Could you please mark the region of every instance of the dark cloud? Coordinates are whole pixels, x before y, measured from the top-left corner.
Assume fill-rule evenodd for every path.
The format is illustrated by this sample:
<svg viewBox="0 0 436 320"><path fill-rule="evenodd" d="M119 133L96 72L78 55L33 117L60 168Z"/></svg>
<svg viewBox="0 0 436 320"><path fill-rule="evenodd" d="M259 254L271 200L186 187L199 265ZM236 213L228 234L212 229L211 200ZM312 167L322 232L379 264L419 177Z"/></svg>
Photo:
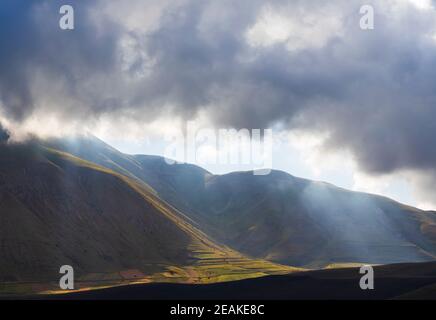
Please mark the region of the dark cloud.
<svg viewBox="0 0 436 320"><path fill-rule="evenodd" d="M372 31L359 30L359 2L338 0L327 4L323 1L273 1L268 4L286 18L308 17L317 23L329 25L337 18L341 24L340 30L318 29L311 33L303 33L304 19L294 26L288 40L265 45L254 45L247 40L247 34L265 8L263 1L184 1L166 6L156 27L149 30L128 28L129 16L116 20L104 11L107 1L70 1L76 8L76 29L72 32L61 31L58 26L60 1L17 1L3 0L0 5L0 95L7 118L23 119L36 108L50 103L57 106L53 111L77 120L95 118L103 114L128 113L140 121L153 119L165 110L186 118L194 118L201 109L219 126L263 128L280 123L286 128L329 133L326 149L346 148L352 152L362 169L371 173L389 173L404 169L419 170L433 170L436 162L436 145L433 141L436 131L436 45L432 35L435 31L435 10L419 10L404 0L392 5L384 1L373 1L376 11L376 28ZM146 11L156 4L151 1L143 6ZM120 12L128 2L119 3Z"/></svg>
<svg viewBox="0 0 436 320"><path fill-rule="evenodd" d="M104 97L99 102L86 100L90 95L85 92L79 92L80 83L85 81L90 74L97 73L109 73L116 65L116 45L118 37L116 29L109 23L104 24L105 31L100 33L98 22L93 21L91 14L96 1L75 1L74 6L76 19L80 21L74 31L62 31L59 26L59 8L66 2L58 0L53 1L31 0L4 0L0 5L0 98L8 116L18 120L22 120L31 113L42 96L50 97L55 86L60 83L64 83L65 93L90 103L89 108L96 108L97 113L105 104ZM50 84L41 89L45 92L34 92L35 84L41 76ZM58 108L63 109L60 104Z"/></svg>
<svg viewBox="0 0 436 320"><path fill-rule="evenodd" d="M10 135L8 131L4 128L3 127L0 122L0 143L7 142L9 139Z"/></svg>

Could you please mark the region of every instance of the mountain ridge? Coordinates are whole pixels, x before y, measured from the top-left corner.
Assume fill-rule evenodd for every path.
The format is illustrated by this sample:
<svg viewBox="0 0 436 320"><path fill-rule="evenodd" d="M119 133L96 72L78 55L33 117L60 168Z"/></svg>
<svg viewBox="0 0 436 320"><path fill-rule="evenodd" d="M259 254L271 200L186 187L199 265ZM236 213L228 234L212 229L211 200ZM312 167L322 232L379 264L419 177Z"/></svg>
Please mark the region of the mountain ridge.
<svg viewBox="0 0 436 320"><path fill-rule="evenodd" d="M251 171L214 175L200 167L190 164L168 164L162 156L126 155L99 140L96 146L89 140L76 140L76 151L82 158L89 158L101 165L128 172L150 186L160 197L185 214L200 228L215 240L250 256L286 264L309 267L320 267L335 263L363 262L378 263L390 263L433 260L435 256L436 226L436 214L431 211L423 211L382 196L351 191L323 182L318 182L296 177L286 172L273 170L268 176L254 176ZM66 145L58 142L58 147L74 152ZM96 148L101 157L96 157ZM342 225L342 230L335 225Z"/></svg>

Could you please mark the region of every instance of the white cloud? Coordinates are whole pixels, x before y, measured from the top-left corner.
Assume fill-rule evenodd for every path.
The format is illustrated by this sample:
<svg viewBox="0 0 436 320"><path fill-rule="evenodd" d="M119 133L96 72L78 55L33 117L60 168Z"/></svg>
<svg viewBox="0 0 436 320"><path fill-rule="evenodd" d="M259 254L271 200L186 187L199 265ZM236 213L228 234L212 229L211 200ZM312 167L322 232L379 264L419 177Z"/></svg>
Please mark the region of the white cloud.
<svg viewBox="0 0 436 320"><path fill-rule="evenodd" d="M433 5L432 0L405 0L410 3L419 9L426 10L432 9L434 8Z"/></svg>
<svg viewBox="0 0 436 320"><path fill-rule="evenodd" d="M296 51L306 49L314 49L321 48L330 40L335 37L340 37L343 31L342 18L342 12L337 7L324 4L310 7L298 5L279 6L265 5L261 11L255 24L248 29L246 33L246 39L249 44L254 47L267 47L272 45L281 43L285 45L289 51Z"/></svg>
<svg viewBox="0 0 436 320"><path fill-rule="evenodd" d="M128 32L149 33L159 28L162 17L168 9L173 9L186 3L188 1L182 0L178 0L177 2L169 0L150 1L136 0L124 0L123 2L115 1L111 1L103 0L98 8L97 14L105 14L115 22L123 26ZM100 9L103 8L103 13Z"/></svg>

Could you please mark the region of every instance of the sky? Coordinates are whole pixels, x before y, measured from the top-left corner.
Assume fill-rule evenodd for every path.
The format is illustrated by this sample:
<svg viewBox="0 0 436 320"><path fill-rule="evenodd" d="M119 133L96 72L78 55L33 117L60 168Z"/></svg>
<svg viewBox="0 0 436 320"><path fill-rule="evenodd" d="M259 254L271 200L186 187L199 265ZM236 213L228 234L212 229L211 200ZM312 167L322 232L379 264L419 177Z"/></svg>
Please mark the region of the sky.
<svg viewBox="0 0 436 320"><path fill-rule="evenodd" d="M0 123L11 132L12 140L20 141L33 134L45 137L90 132L125 152L165 155L172 137L185 130L190 123L216 132L221 129L273 130L272 167L306 178L326 181L349 189L381 194L424 209L436 209L436 143L436 6L431 0L324 1L275 0L271 1L249 0L180 0L176 1L112 0L69 1L65 0L2 0L0 4ZM250 169L250 165L227 165L208 163L221 150L213 144L202 144L199 164L216 173ZM60 7L67 4L74 8L74 30L60 29ZM374 10L374 29L362 30L360 7L370 5Z"/></svg>

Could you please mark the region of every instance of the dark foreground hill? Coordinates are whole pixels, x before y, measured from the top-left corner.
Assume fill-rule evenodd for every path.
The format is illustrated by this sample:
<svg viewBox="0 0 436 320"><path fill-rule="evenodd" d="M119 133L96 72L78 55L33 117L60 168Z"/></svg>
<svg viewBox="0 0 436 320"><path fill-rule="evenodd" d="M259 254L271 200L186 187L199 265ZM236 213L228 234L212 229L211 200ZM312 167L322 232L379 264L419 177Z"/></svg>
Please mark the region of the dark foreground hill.
<svg viewBox="0 0 436 320"><path fill-rule="evenodd" d="M357 268L323 270L319 271L311 271L279 276L274 276L223 283L200 285L168 284L160 283L119 287L86 292L68 294L56 296L46 296L41 298L60 299L142 299L188 300L192 299L199 300L291 300L322 299L347 300L366 299L370 300L389 299L436 299L436 263L420 263L418 264L403 264L379 266L374 269L374 290L361 290L359 286L359 280L361 276Z"/></svg>

